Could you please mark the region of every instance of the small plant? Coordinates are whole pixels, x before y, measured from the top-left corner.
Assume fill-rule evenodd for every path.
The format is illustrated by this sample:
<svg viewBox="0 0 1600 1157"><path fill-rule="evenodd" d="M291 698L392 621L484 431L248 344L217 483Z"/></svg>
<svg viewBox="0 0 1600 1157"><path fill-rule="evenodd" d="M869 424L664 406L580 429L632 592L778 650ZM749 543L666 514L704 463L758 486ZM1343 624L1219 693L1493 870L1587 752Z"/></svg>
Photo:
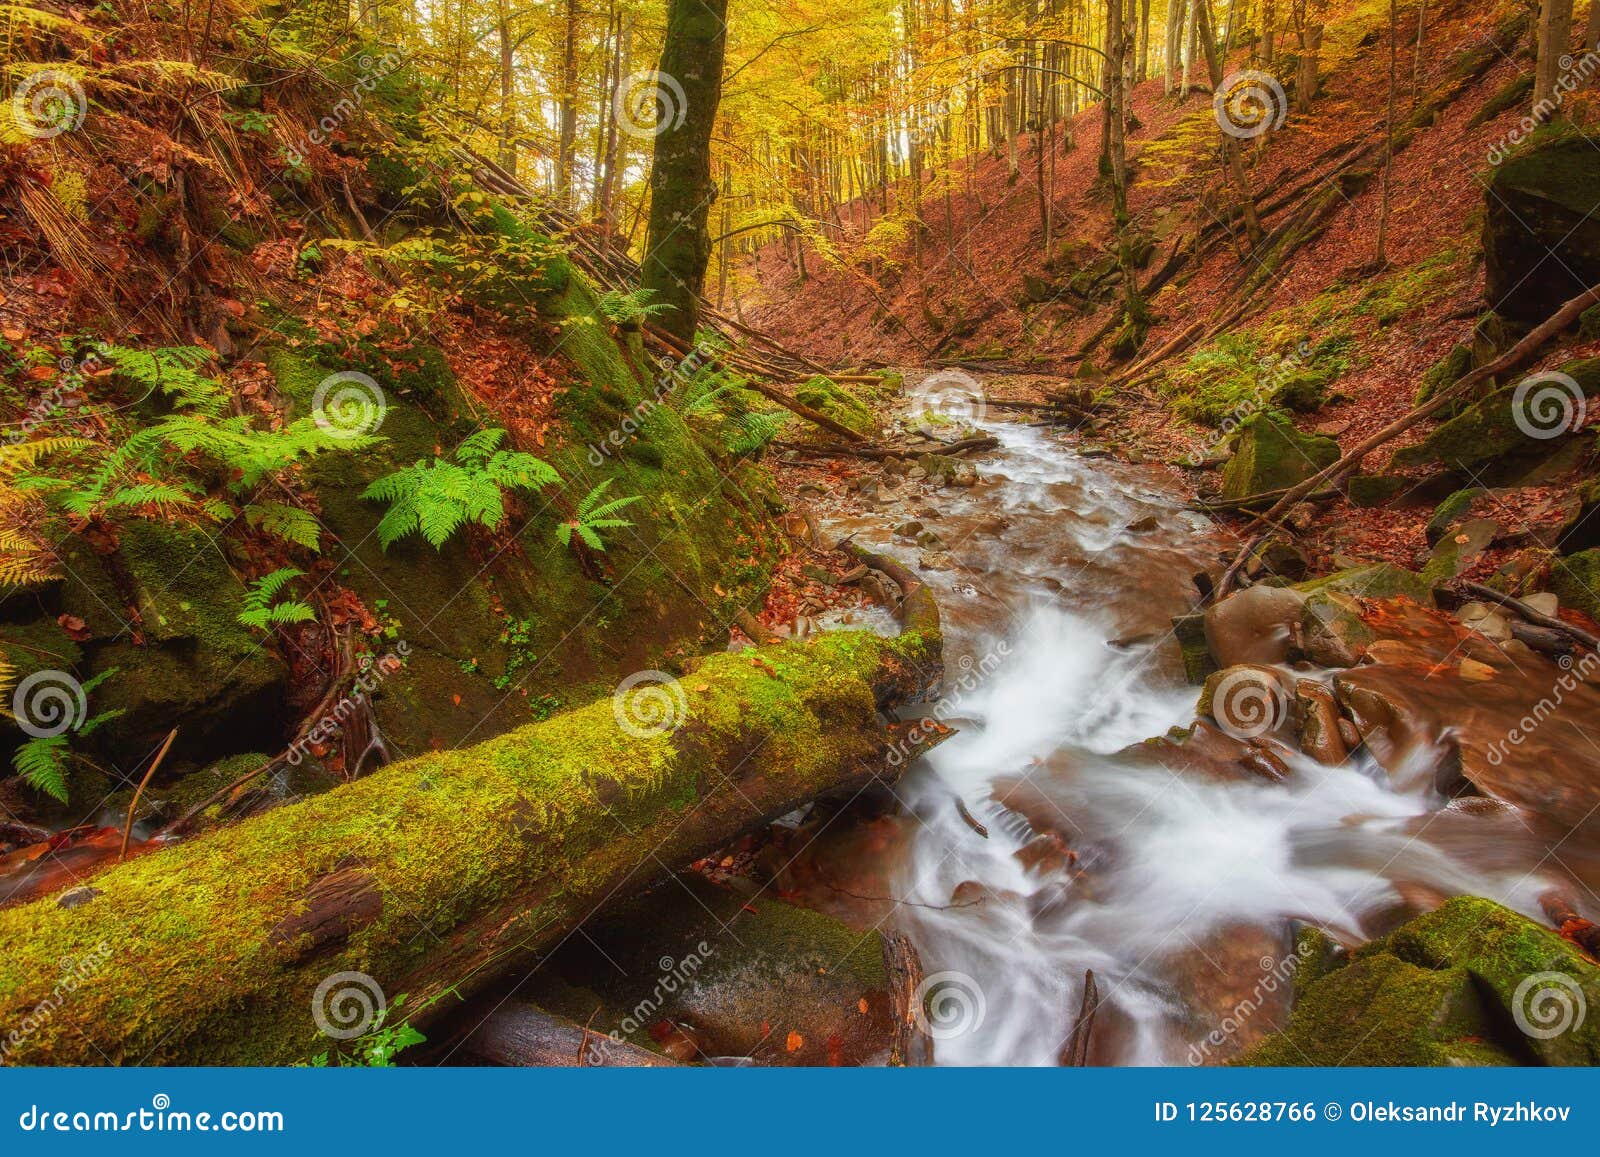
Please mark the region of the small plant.
<svg viewBox="0 0 1600 1157"><path fill-rule="evenodd" d="M37 524L45 508L37 499L31 499L15 485L27 470L47 455L57 452L81 449L91 445L85 440L63 436L0 445L0 589L37 584L56 577L55 558L37 534Z"/></svg>
<svg viewBox="0 0 1600 1157"><path fill-rule="evenodd" d="M505 518L504 495L509 490L537 490L560 480L555 470L534 455L499 448L506 431L491 427L472 434L455 449L453 462L442 457L422 461L376 480L362 493L364 499L389 502L389 508L378 525L378 536L383 549L410 533L418 532L438 550L458 529L474 523L494 531Z"/></svg>
<svg viewBox="0 0 1600 1157"><path fill-rule="evenodd" d="M123 709L118 708L101 712L89 718L70 732L32 738L20 746L13 754L13 766L28 786L63 803L69 802L68 777L72 758L71 741L74 736L86 738L103 724L123 714ZM81 690L86 697L117 672L118 668L111 668L82 683ZM10 679L14 672L7 663L0 679L9 690Z"/></svg>
<svg viewBox="0 0 1600 1157"><path fill-rule="evenodd" d="M651 318L675 308L668 303L650 301L656 291L649 289L638 289L626 293L618 290L609 290L599 298L597 303L600 313L613 324L625 328L636 328Z"/></svg>
<svg viewBox="0 0 1600 1157"><path fill-rule="evenodd" d="M249 584L243 603L244 608L236 617L241 624L257 629L268 630L275 625L315 621L314 609L304 602L288 598L277 599L292 580L303 576L305 572L293 567L284 567L276 570Z"/></svg>
<svg viewBox="0 0 1600 1157"><path fill-rule="evenodd" d="M336 1043L332 1049L314 1055L308 1062L311 1067L394 1067L394 1057L404 1049L425 1042L426 1036L406 1022L389 1024L390 1017L404 1006L408 994L402 993L376 1013L372 1026L365 1032L349 1041Z"/></svg>
<svg viewBox="0 0 1600 1157"><path fill-rule="evenodd" d="M574 534L591 549L604 552L605 548L600 531L631 527L632 521L615 517L616 512L639 500L643 496L630 496L601 502L612 481L607 479L592 489L580 502L573 518L556 527L557 541L564 546L570 545Z"/></svg>

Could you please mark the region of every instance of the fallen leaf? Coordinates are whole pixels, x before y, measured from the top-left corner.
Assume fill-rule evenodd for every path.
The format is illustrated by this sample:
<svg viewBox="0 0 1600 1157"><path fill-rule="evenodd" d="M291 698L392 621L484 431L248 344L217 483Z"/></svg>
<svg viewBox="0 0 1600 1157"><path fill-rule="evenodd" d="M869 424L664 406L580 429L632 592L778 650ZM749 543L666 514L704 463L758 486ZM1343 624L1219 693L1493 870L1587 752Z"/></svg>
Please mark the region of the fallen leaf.
<svg viewBox="0 0 1600 1157"><path fill-rule="evenodd" d="M785 1048L787 1052L792 1053L798 1052L805 1044L803 1036L797 1032L791 1030L787 1035L785 1042Z"/></svg>

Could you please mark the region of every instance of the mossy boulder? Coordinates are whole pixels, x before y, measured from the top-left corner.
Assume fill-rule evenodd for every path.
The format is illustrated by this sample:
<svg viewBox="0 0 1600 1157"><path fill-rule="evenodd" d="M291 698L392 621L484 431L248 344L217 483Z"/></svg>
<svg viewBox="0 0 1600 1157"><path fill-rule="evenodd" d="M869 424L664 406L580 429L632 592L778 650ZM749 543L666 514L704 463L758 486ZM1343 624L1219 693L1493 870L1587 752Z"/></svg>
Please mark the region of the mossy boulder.
<svg viewBox="0 0 1600 1157"><path fill-rule="evenodd" d="M1419 406L1429 401L1438 393L1452 384L1471 370L1474 363L1472 346L1459 342L1425 373L1414 400Z"/></svg>
<svg viewBox="0 0 1600 1157"><path fill-rule="evenodd" d="M1222 494L1225 499L1239 499L1296 485L1339 460L1339 448L1335 439L1299 432L1290 422L1275 414L1259 413L1250 417L1240 428L1233 456L1223 471Z"/></svg>
<svg viewBox="0 0 1600 1157"><path fill-rule="evenodd" d="M1350 479L1347 485L1347 498L1354 507L1378 507L1390 502L1413 484L1413 480L1404 476L1384 475L1360 475Z"/></svg>
<svg viewBox="0 0 1600 1157"><path fill-rule="evenodd" d="M1466 514L1477 499L1489 493L1484 487L1473 486L1454 491L1439 504L1425 527L1425 537L1430 547L1435 546Z"/></svg>
<svg viewBox="0 0 1600 1157"><path fill-rule="evenodd" d="M1600 623L1600 579L1600 547L1550 559L1549 589L1557 595L1562 605L1578 610Z"/></svg>
<svg viewBox="0 0 1600 1157"><path fill-rule="evenodd" d="M52 635L57 614L76 622L82 661L61 666L83 680L116 669L91 695L90 713L119 709L123 715L96 731L92 744L115 768L129 770L152 751L174 726L179 732L170 757L174 766L189 758L210 758L282 744L289 671L266 635L237 623L245 588L234 561L224 554L230 540L199 528L153 519L128 518L115 527L116 548L73 534L59 548L64 578L40 602L39 630ZM50 654L71 658L58 641L49 645ZM18 637L5 628L0 635Z"/></svg>
<svg viewBox="0 0 1600 1157"><path fill-rule="evenodd" d="M1529 323L1541 322L1564 302L1600 280L1600 154L1580 133L1557 133L1516 152L1492 170L1485 198L1487 210L1483 234L1486 268L1486 297L1492 307L1514 319Z"/></svg>
<svg viewBox="0 0 1600 1157"><path fill-rule="evenodd" d="M1296 585L1295 589L1310 594L1322 592L1334 592L1357 597L1379 599L1407 597L1421 604L1431 606L1433 602L1431 589L1420 575L1389 563L1376 563L1347 569Z"/></svg>
<svg viewBox="0 0 1600 1157"><path fill-rule="evenodd" d="M1355 953L1348 964L1309 983L1299 995L1288 1029L1257 1046L1241 1062L1254 1065L1467 1065L1504 1064L1593 1065L1600 1063L1600 1021L1588 1013L1600 1002L1600 968L1567 939L1485 898L1457 897Z"/></svg>
<svg viewBox="0 0 1600 1157"><path fill-rule="evenodd" d="M871 409L852 394L826 376L814 375L795 390L795 397L802 403L865 437L874 437L877 433L877 424Z"/></svg>
<svg viewBox="0 0 1600 1157"><path fill-rule="evenodd" d="M1563 448L1566 438L1553 423L1559 417L1553 406L1547 411L1531 392L1518 401L1516 384L1495 391L1433 430L1424 441L1396 452L1391 462L1395 468L1406 469L1437 462L1450 468L1485 475L1492 482L1509 481L1524 474L1532 463L1551 456ZM1600 396L1600 359L1586 359L1563 364L1559 372L1570 377L1587 400ZM1553 386L1570 405L1577 402L1566 389ZM1549 400L1559 402L1554 393Z"/></svg>

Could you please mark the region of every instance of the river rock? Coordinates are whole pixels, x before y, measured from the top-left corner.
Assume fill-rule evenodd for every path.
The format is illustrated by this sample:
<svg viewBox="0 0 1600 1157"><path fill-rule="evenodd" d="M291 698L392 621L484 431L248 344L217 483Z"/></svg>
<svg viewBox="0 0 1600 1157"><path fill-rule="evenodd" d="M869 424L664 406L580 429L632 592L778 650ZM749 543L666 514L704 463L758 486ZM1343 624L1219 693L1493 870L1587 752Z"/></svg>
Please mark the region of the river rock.
<svg viewBox="0 0 1600 1157"><path fill-rule="evenodd" d="M1458 897L1414 919L1303 988L1286 1031L1265 1040L1242 1059L1250 1065L1412 1066L1541 1064L1590 1066L1600 1063L1600 1019L1592 1015L1600 1000L1600 968L1559 934L1484 898Z"/></svg>
<svg viewBox="0 0 1600 1157"><path fill-rule="evenodd" d="M1600 580L1600 548L1594 548L1563 557L1551 558L1549 585L1562 604L1580 611L1600 623Z"/></svg>
<svg viewBox="0 0 1600 1157"><path fill-rule="evenodd" d="M1212 674L1206 679L1197 706L1197 713L1212 717L1226 733L1240 739L1256 738L1276 730L1289 720L1289 698L1278 673L1270 667L1256 664L1237 664Z"/></svg>
<svg viewBox="0 0 1600 1157"><path fill-rule="evenodd" d="M1338 766L1347 758L1348 751L1339 727L1340 717L1336 698L1332 690L1324 684L1311 680L1302 679L1296 682L1296 695L1299 717L1299 738L1302 751L1326 766Z"/></svg>
<svg viewBox="0 0 1600 1157"><path fill-rule="evenodd" d="M1235 593L1207 608L1204 614L1205 641L1220 668L1243 663L1273 664L1285 662L1290 649L1292 625L1300 619L1307 596L1293 589L1257 585Z"/></svg>
<svg viewBox="0 0 1600 1157"><path fill-rule="evenodd" d="M622 1024L593 1022L592 1029L603 1034L619 1028L625 1038L649 1046L651 1029L665 1022L688 1033L701 1051L710 1055L752 1057L762 1064L793 1065L863 1064L881 1060L887 1054L892 1028L882 939L876 931L859 932L828 916L765 898L751 899L686 873L590 925L536 975L531 995L549 1008L583 1023L595 1009L562 1007L562 983L590 986L606 1003L605 1016L623 1015Z"/></svg>
<svg viewBox="0 0 1600 1157"><path fill-rule="evenodd" d="M1300 619L1301 649L1311 661L1325 667L1335 668L1355 666L1377 636L1362 618L1360 599L1337 591L1321 591L1306 597Z"/></svg>
<svg viewBox="0 0 1600 1157"><path fill-rule="evenodd" d="M1464 573L1501 532L1499 523L1490 519L1472 519L1451 530L1438 542L1422 572L1422 579L1430 588L1444 583Z"/></svg>

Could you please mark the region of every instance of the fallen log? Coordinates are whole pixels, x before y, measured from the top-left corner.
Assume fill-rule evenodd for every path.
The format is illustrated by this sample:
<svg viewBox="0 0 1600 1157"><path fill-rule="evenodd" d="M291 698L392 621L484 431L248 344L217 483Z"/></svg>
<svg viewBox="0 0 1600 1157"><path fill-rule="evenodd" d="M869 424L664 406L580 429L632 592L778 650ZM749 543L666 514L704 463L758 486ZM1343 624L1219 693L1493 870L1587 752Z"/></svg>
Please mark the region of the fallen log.
<svg viewBox="0 0 1600 1157"><path fill-rule="evenodd" d="M678 1061L555 1016L523 1000L507 1000L490 1012L464 1040L462 1050L481 1060L508 1067L678 1067Z"/></svg>
<svg viewBox="0 0 1600 1157"><path fill-rule="evenodd" d="M462 750L433 752L388 765L358 782L106 869L65 908L49 897L0 912L0 1025L27 1030L7 1038L7 1061L28 1064L293 1063L330 1047L318 1026L347 1027L351 998L406 995L421 1023L455 1006L443 994L471 997L505 972L531 969L550 948L609 899L728 844L818 796L854 792L906 765L907 734L881 717L878 708L926 690L941 669L938 611L925 588L908 592L899 636L840 631L751 653L712 655L683 680L625 682L613 696ZM93 960L97 967L61 999L62 961Z"/></svg>

